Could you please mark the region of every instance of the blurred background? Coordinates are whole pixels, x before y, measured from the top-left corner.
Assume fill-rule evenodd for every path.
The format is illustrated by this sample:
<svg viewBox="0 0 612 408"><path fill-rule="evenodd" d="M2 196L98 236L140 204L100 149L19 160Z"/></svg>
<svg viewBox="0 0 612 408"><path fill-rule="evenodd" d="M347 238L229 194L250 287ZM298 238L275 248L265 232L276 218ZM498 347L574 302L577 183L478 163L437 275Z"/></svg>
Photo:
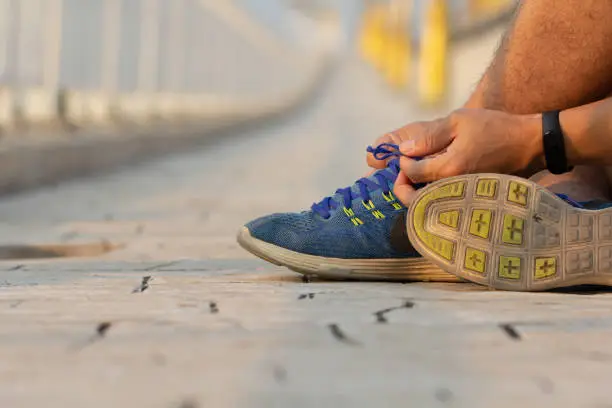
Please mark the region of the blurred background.
<svg viewBox="0 0 612 408"><path fill-rule="evenodd" d="M452 68L448 58L454 43L506 20L516 5L514 0L397 0L377 1L355 0L0 0L0 81L2 88L0 123L4 129L59 120L76 124L106 124L120 117L143 120L157 117L206 116L218 102L230 110L233 103L240 114L252 106L245 102L290 102L288 95L299 93L314 71L319 68L321 57L347 59L357 54L377 71L390 88L410 94L418 105L435 105L444 103L449 87L448 70Z"/></svg>

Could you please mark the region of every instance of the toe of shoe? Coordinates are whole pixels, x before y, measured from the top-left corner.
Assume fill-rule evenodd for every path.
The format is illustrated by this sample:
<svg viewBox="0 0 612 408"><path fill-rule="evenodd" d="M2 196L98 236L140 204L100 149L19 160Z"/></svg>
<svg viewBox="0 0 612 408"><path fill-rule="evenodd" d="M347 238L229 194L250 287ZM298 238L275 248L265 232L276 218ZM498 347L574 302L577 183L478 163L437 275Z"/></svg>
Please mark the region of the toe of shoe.
<svg viewBox="0 0 612 408"><path fill-rule="evenodd" d="M251 237L272 244L285 247L287 243L291 241L294 234L292 225L284 222L283 214L273 214L252 220L244 226L243 230L247 230Z"/></svg>

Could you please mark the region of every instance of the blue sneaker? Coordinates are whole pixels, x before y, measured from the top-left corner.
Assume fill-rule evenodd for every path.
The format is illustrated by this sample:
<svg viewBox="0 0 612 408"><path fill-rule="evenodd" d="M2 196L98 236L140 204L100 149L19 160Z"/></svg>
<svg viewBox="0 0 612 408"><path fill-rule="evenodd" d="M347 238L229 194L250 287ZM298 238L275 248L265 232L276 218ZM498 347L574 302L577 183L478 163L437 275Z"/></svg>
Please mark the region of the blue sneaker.
<svg viewBox="0 0 612 408"><path fill-rule="evenodd" d="M397 145L383 144L374 149L370 146L368 150L379 160L391 159L386 168L377 171L370 176L359 180L351 187L338 189L334 195L312 205L310 210L297 213L277 213L254 220L245 225L238 235L238 242L244 249L265 260L303 274L335 279L385 280L404 281L458 281L454 277L443 272L422 258L409 242L406 230L406 208L392 193L394 183L399 173L399 151Z"/></svg>
<svg viewBox="0 0 612 408"><path fill-rule="evenodd" d="M421 189L410 206L407 227L410 240L421 254L446 271L460 278L497 289L519 291L539 291L562 287L590 284L612 286L612 203L608 201L577 202L562 194L555 194L531 181L513 176L497 174L470 174L437 181Z"/></svg>

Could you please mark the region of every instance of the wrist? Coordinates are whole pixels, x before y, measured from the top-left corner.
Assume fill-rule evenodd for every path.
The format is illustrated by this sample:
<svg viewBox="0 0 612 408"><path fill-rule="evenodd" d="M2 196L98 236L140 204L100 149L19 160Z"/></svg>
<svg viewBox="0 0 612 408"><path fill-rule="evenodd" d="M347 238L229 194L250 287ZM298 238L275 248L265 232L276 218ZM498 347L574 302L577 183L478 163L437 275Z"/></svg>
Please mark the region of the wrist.
<svg viewBox="0 0 612 408"><path fill-rule="evenodd" d="M525 148L526 160L526 167L535 173L539 171L547 168L543 145L542 114L534 114L530 115L521 115L521 128L522 144Z"/></svg>

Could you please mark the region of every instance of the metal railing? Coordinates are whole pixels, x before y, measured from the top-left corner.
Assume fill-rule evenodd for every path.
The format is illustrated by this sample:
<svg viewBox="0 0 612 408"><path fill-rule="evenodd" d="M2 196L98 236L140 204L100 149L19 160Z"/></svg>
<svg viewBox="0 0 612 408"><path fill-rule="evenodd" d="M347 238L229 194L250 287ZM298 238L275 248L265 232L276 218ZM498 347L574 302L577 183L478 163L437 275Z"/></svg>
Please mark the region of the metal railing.
<svg viewBox="0 0 612 408"><path fill-rule="evenodd" d="M107 122L120 116L145 120L153 116L197 116L212 108L216 115L221 105L226 112L231 104L257 103L281 98L299 88L314 68L313 56L295 50L286 27L284 36L257 23L247 11L230 0L0 0L0 127L10 127L18 123L45 123L65 115L72 122ZM280 9L284 17L291 18L289 10Z"/></svg>

